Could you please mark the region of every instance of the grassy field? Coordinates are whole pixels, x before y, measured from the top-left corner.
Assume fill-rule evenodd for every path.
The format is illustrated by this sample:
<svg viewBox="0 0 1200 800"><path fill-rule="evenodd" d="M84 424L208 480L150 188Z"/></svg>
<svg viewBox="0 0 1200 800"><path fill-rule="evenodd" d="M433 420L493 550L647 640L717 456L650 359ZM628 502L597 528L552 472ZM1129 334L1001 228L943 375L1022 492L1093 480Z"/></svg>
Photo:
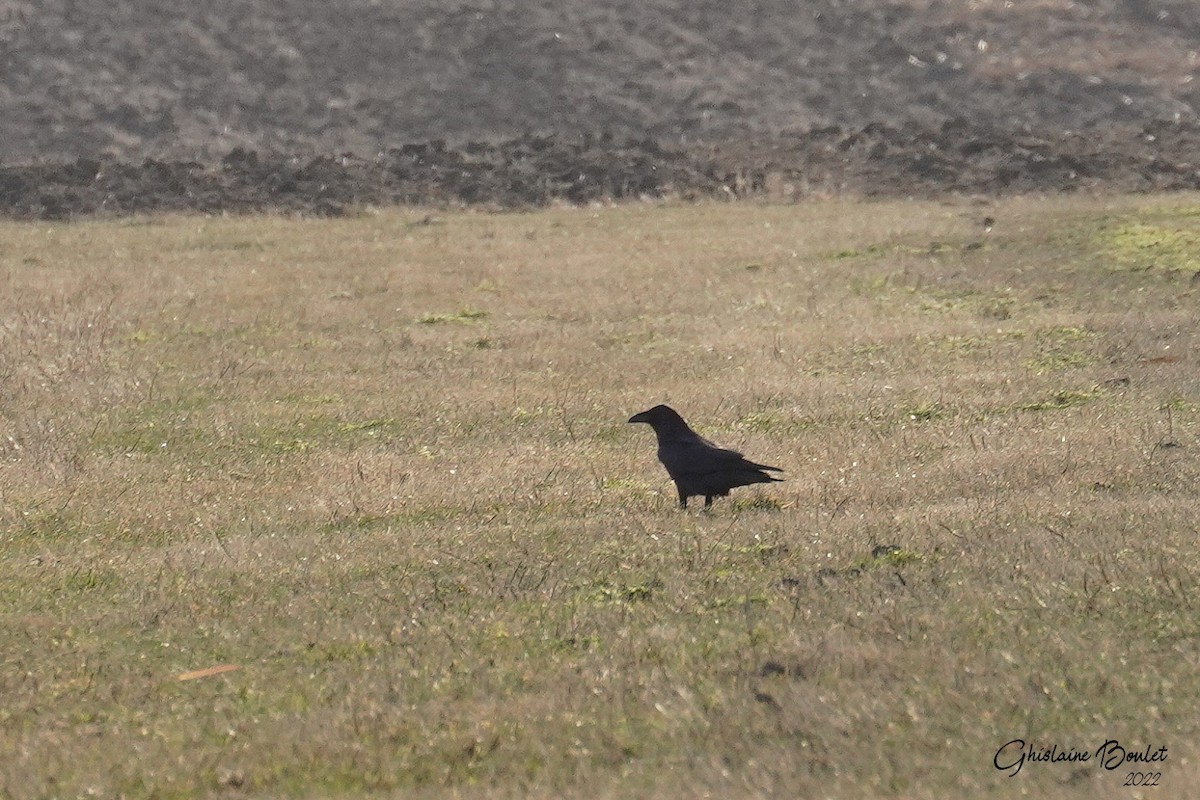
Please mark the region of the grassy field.
<svg viewBox="0 0 1200 800"><path fill-rule="evenodd" d="M1185 797L1200 781L1199 459L1200 197L1174 196L943 204L830 201L798 205L650 205L505 214L391 211L338 220L168 218L68 224L0 224L0 797L831 797ZM709 511L680 511L647 429L624 420L659 401L675 405L705 436L786 469L787 483L737 490ZM994 766L997 750L1016 738L1032 747L1093 752L1111 738L1131 752L1169 748L1164 763L1026 763L1014 777ZM1132 771L1161 774L1154 788L1123 787ZM238 669L194 678L186 673L227 665Z"/></svg>

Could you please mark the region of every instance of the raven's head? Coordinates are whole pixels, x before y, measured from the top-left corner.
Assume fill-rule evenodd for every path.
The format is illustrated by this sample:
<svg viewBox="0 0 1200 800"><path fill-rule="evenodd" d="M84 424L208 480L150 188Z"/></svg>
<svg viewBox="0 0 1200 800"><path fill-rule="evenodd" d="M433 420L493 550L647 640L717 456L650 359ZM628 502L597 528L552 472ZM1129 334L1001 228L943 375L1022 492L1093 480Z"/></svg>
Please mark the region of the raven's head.
<svg viewBox="0 0 1200 800"><path fill-rule="evenodd" d="M644 423L648 424L657 431L662 430L669 430L677 428L689 429L681 416L669 406L660 404L650 409L634 415L627 421L631 423Z"/></svg>

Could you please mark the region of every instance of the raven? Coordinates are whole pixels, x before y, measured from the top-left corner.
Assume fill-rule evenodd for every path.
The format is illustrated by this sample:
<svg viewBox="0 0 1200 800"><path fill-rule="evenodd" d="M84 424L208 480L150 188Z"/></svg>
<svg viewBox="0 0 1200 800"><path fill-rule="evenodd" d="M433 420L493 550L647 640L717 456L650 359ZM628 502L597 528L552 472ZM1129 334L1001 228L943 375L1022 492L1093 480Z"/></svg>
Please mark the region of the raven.
<svg viewBox="0 0 1200 800"><path fill-rule="evenodd" d="M732 488L751 484L772 482L783 480L767 474L768 471L780 472L780 468L751 462L735 451L721 448L694 432L677 412L665 405L658 405L629 418L628 423L647 423L654 429L658 443L658 456L677 487L681 507L686 509L689 496L705 496L705 508L710 506L714 497L727 496Z"/></svg>

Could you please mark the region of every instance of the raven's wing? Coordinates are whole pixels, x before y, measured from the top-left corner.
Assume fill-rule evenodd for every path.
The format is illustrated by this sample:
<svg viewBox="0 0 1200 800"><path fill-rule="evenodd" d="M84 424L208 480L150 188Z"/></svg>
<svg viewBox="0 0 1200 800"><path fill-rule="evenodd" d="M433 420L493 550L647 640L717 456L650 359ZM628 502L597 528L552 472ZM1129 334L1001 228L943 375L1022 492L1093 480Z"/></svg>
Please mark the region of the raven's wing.
<svg viewBox="0 0 1200 800"><path fill-rule="evenodd" d="M719 447L697 435L695 442L673 442L661 448L659 454L661 460L670 475L674 478L685 476L702 476L716 474L757 470L782 471L781 468L759 464L747 460L740 452Z"/></svg>
<svg viewBox="0 0 1200 800"><path fill-rule="evenodd" d="M783 470L777 467L759 464L745 459L744 454L730 448L723 448L709 440L697 434L696 437L699 443L705 445L713 451L722 454L721 458L726 459L730 462L734 462L734 458L741 459L742 463L739 466L750 468L782 472Z"/></svg>
<svg viewBox="0 0 1200 800"><path fill-rule="evenodd" d="M710 440L696 434L696 439L701 443L716 450L722 450L729 453L732 453L738 456L742 456L741 452L726 448L722 448Z"/></svg>

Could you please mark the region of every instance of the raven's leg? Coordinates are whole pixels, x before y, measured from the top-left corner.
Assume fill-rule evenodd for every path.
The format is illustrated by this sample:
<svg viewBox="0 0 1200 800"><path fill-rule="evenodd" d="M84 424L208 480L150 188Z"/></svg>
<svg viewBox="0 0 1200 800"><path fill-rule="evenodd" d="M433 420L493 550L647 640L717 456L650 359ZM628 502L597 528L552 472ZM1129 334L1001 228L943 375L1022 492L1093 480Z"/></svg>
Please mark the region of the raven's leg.
<svg viewBox="0 0 1200 800"><path fill-rule="evenodd" d="M680 506L682 509L686 509L688 504L688 497L685 493L683 489L677 485L677 489L679 497Z"/></svg>
<svg viewBox="0 0 1200 800"><path fill-rule="evenodd" d="M713 499L713 495L705 495L705 508L709 508L711 506Z"/></svg>

